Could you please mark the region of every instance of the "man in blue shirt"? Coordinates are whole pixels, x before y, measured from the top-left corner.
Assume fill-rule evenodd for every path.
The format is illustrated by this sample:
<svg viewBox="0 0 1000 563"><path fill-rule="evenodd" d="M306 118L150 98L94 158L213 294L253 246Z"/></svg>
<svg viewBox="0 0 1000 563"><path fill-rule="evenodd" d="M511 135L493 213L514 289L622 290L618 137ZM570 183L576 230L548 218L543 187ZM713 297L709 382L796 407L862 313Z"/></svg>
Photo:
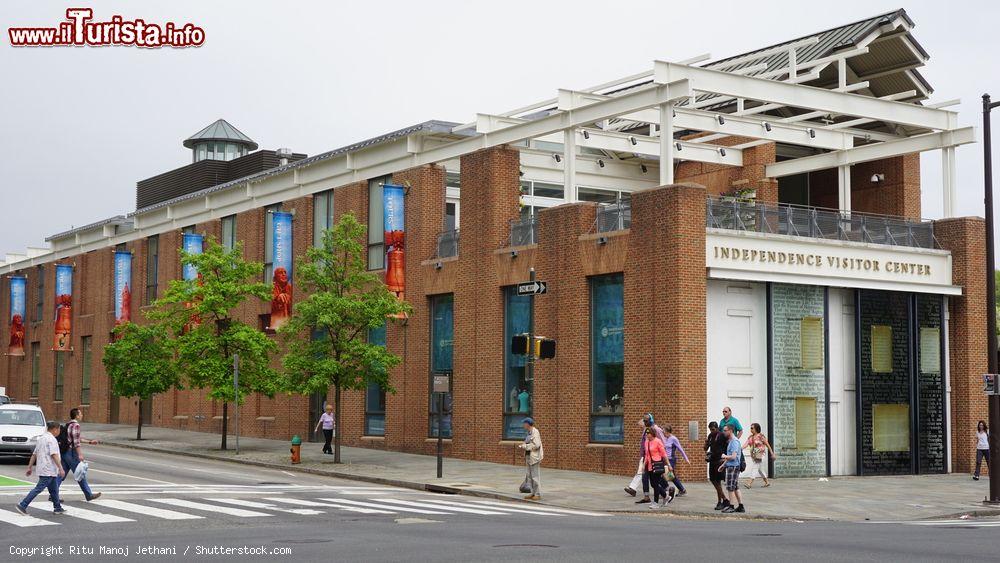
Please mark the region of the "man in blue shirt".
<svg viewBox="0 0 1000 563"><path fill-rule="evenodd" d="M724 426L724 433L728 441L727 446L727 452L722 458L725 471L725 487L729 497L730 505L721 511L725 513L744 513L745 511L739 487L740 461L742 449L740 441L735 434L735 426L730 422Z"/></svg>

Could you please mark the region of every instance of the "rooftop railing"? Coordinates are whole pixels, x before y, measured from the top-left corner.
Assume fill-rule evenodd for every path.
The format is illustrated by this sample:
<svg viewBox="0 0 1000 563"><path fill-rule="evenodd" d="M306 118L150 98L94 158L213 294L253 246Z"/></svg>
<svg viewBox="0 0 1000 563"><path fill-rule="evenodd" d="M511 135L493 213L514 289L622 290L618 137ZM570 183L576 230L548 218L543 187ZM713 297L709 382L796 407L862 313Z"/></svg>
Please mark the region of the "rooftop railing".
<svg viewBox="0 0 1000 563"><path fill-rule="evenodd" d="M453 229L441 233L437 235L436 258L448 258L458 256L459 244L459 229Z"/></svg>
<svg viewBox="0 0 1000 563"><path fill-rule="evenodd" d="M537 234L538 224L537 219L534 214L520 219L512 220L510 224L510 246L513 247L535 244L537 240Z"/></svg>
<svg viewBox="0 0 1000 563"><path fill-rule="evenodd" d="M923 248L937 248L932 221L906 219L906 218L849 211L781 204L760 203L751 201L709 197L707 208L707 227L775 234Z"/></svg>
<svg viewBox="0 0 1000 563"><path fill-rule="evenodd" d="M631 222L631 207L630 202L623 201L617 203L600 205L597 210L596 223L596 230L600 233L625 230L630 228Z"/></svg>

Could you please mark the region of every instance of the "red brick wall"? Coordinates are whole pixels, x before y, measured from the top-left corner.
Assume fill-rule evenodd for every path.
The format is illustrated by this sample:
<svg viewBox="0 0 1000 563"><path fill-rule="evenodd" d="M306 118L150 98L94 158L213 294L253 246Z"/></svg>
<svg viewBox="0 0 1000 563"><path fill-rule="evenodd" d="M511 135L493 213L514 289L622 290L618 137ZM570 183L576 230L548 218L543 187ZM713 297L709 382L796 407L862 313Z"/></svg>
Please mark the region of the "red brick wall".
<svg viewBox="0 0 1000 563"><path fill-rule="evenodd" d="M920 158L918 153L854 165L851 169L851 206L853 210L871 213L898 216L919 219L921 212ZM810 202L814 207L838 208L838 182L836 169L831 169L810 173ZM872 184L871 179L874 174L884 174L885 180L877 184Z"/></svg>
<svg viewBox="0 0 1000 563"><path fill-rule="evenodd" d="M697 183L705 187L709 195L724 195L738 189L755 189L757 193L757 200L764 202L778 203L777 181L766 177L766 165L774 163L776 158L774 142L751 147L743 150L743 167L736 167L690 161L684 161L676 165L675 178L678 183ZM739 137L728 137L712 144L728 146L750 141L751 139Z"/></svg>

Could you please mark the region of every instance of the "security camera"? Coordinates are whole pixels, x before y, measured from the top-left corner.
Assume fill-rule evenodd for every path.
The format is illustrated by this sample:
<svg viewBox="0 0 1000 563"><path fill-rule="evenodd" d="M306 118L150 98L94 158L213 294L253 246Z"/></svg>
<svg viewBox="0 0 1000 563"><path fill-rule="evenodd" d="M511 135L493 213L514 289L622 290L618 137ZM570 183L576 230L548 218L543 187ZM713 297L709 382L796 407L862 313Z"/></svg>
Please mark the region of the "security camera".
<svg viewBox="0 0 1000 563"><path fill-rule="evenodd" d="M725 120L724 116L720 115L717 116L718 123L719 125L723 125L725 124Z"/></svg>
<svg viewBox="0 0 1000 563"><path fill-rule="evenodd" d="M876 173L871 176L871 183L877 184L883 182L885 179L885 175L881 173Z"/></svg>
<svg viewBox="0 0 1000 563"><path fill-rule="evenodd" d="M725 157L726 155L726 149L722 147L719 147L718 150L718 154L719 152L720 156Z"/></svg>
<svg viewBox="0 0 1000 563"><path fill-rule="evenodd" d="M810 138L815 138L816 134L816 133L815 129L811 128L808 128L807 131Z"/></svg>
<svg viewBox="0 0 1000 563"><path fill-rule="evenodd" d="M634 136L630 136L629 139L630 143L634 146L637 145L637 140Z"/></svg>
<svg viewBox="0 0 1000 563"><path fill-rule="evenodd" d="M675 144L675 148L677 152L680 152L682 150L682 146L680 142L676 142Z"/></svg>
<svg viewBox="0 0 1000 563"><path fill-rule="evenodd" d="M561 162L562 159L560 155L556 153L554 153L553 156L554 160L558 163Z"/></svg>
<svg viewBox="0 0 1000 563"><path fill-rule="evenodd" d="M765 121L761 123L762 127L768 132L772 131L772 127L770 123Z"/></svg>

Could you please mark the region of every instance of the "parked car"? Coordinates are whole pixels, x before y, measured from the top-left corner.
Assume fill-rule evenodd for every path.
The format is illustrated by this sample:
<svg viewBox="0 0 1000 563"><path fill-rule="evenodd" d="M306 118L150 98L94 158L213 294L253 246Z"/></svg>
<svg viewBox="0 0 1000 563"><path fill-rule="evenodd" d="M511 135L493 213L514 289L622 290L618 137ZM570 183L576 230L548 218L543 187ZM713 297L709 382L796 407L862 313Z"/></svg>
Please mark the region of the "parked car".
<svg viewBox="0 0 1000 563"><path fill-rule="evenodd" d="M13 401L8 397L8 396L0 394L0 405L9 404Z"/></svg>
<svg viewBox="0 0 1000 563"><path fill-rule="evenodd" d="M46 420L41 408L35 405L11 403L0 405L0 455L11 455L29 457L33 451L38 439L46 430Z"/></svg>

